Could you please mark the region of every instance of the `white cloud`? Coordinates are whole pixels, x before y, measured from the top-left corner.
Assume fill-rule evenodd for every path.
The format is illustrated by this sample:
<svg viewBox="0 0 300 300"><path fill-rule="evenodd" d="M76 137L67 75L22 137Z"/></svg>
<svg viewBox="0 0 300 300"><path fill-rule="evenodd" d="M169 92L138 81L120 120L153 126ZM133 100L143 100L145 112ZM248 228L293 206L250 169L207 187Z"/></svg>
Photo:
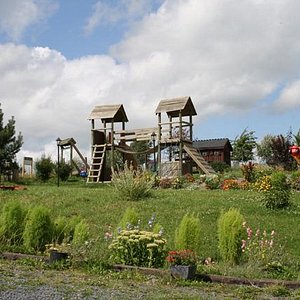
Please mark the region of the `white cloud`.
<svg viewBox="0 0 300 300"><path fill-rule="evenodd" d="M0 32L4 33L10 40L17 41L20 39L23 33L29 26L33 24L41 21L49 16L57 7L56 1L42 0L43 1L27 0L0 0Z"/></svg>
<svg viewBox="0 0 300 300"><path fill-rule="evenodd" d="M171 0L165 2L156 13L148 14L129 31L123 41L111 48L111 54L90 56L68 61L60 52L46 48L30 48L25 46L10 44L0 45L0 99L5 114L15 114L18 129L22 130L25 140L24 151L40 153L52 147L55 154L55 140L58 136L62 138L73 137L77 140L79 149L89 154L90 126L87 117L95 105L113 103L123 103L129 119L128 128L148 127L156 124L155 109L160 99L182 96L191 96L198 113L196 124L205 118L223 114L242 113L261 105L261 100L278 88L283 82L287 82L287 87L282 93L277 103L278 107L284 106L291 109L299 107L300 33L300 20L297 15L300 10L300 1L293 0L263 1L253 0L237 1L231 0L225 1ZM130 15L129 11L144 11L137 6L139 1L121 1L120 7L128 3L126 15ZM104 18L111 17L102 13L90 26L91 31L100 23L112 21ZM125 18L120 11L118 5L115 18ZM99 7L106 9L114 9L103 4L108 2L98 2Z"/></svg>
<svg viewBox="0 0 300 300"><path fill-rule="evenodd" d="M277 100L273 105L273 109L278 113L280 113L288 111L292 111L300 108L300 80L291 83L283 89L283 90L280 94L279 98Z"/></svg>
<svg viewBox="0 0 300 300"><path fill-rule="evenodd" d="M152 4L156 2L160 3L163 0L155 0L157 1L149 0L121 0L115 3L101 0L95 3L93 7L93 12L91 16L87 20L85 25L84 30L86 34L91 34L98 26L110 24L115 24L120 21L126 23L130 23L142 17L146 14L150 12Z"/></svg>

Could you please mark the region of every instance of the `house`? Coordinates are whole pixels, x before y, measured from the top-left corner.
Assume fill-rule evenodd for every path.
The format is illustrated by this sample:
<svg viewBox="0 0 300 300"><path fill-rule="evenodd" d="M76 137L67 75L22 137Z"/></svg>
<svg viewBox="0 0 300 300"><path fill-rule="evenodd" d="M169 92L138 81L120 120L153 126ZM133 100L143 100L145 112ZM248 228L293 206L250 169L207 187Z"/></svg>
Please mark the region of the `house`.
<svg viewBox="0 0 300 300"><path fill-rule="evenodd" d="M232 146L228 138L220 138L216 139L202 140L197 140L193 141L193 145L197 150L203 157L207 162L224 162L230 166L231 164L231 158Z"/></svg>

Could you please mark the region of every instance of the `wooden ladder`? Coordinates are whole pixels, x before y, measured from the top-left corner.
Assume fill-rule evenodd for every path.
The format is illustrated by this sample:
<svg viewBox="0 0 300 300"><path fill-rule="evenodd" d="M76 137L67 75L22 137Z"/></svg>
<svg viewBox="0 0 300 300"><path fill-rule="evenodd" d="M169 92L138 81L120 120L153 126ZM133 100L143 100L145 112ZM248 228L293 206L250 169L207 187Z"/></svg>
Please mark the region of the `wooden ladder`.
<svg viewBox="0 0 300 300"><path fill-rule="evenodd" d="M202 156L197 150L197 149L190 145L186 144L184 144L183 148L193 160L198 166L205 174L214 174L216 173L212 167L209 164Z"/></svg>
<svg viewBox="0 0 300 300"><path fill-rule="evenodd" d="M104 145L93 145L93 149L92 162L90 166L87 181L87 183L99 183L103 167L106 149L107 144L102 144Z"/></svg>

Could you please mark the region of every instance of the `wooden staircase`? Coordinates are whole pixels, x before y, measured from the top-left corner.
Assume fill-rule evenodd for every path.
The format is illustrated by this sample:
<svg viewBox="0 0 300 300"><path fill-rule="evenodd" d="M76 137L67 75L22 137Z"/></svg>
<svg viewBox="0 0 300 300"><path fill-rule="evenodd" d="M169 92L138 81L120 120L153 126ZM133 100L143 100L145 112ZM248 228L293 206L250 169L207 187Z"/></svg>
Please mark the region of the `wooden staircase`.
<svg viewBox="0 0 300 300"><path fill-rule="evenodd" d="M183 148L186 152L197 165L205 174L216 174L216 173L212 167L209 164L202 156L197 150L197 149L193 147L194 146L188 144L184 144L183 147Z"/></svg>
<svg viewBox="0 0 300 300"><path fill-rule="evenodd" d="M87 183L99 183L100 180L103 167L106 149L107 145L105 144L101 145L93 145L93 150L92 161L89 170L87 181Z"/></svg>

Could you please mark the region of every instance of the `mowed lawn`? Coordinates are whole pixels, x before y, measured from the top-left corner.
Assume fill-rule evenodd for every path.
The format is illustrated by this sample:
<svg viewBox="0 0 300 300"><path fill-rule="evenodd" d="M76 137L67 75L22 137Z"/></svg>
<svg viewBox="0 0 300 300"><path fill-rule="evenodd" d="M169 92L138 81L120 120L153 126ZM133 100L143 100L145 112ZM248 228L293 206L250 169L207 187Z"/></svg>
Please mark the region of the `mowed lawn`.
<svg viewBox="0 0 300 300"><path fill-rule="evenodd" d="M216 190L194 190L176 189L153 190L153 195L149 198L139 201L125 201L118 197L112 186L108 184L90 185L84 183L62 184L58 187L47 185L29 185L25 191L0 191L0 210L7 201L18 199L25 206L40 204L47 206L50 210L54 219L59 216L79 216L85 219L89 224L92 237L102 240L109 226L115 230L127 207L133 207L138 211L142 225L146 228L148 220L155 214L156 220L164 229L164 234L168 242L168 247L172 249L175 230L184 214L190 212L200 217L202 230L201 253L202 258L211 257L215 260L219 260L217 244L217 220L222 210L227 211L230 207L239 208L246 221L253 230L257 229L270 231L275 230L275 244L284 246L285 253L291 261L300 261L300 238L299 233L300 225L300 193L293 192L292 197L293 205L289 209L281 210L269 210L263 207L260 200L261 194L253 191L235 190L228 191Z"/></svg>

